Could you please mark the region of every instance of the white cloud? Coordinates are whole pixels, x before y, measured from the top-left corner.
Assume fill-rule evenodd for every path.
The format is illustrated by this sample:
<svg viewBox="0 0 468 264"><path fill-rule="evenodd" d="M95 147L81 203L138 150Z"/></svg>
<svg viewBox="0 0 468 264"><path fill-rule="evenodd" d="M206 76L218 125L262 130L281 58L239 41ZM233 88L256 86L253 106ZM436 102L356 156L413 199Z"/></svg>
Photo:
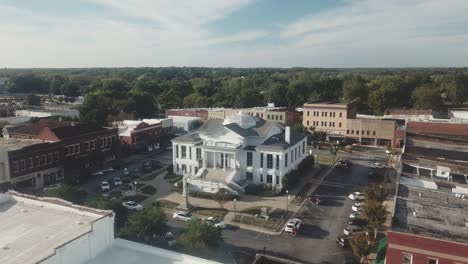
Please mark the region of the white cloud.
<svg viewBox="0 0 468 264"><path fill-rule="evenodd" d="M53 16L9 6L0 6L0 62L9 67L44 67L137 66L259 66L362 67L417 66L467 66L468 56L468 17L463 12L468 9L468 0L343 0L340 6L303 17L281 27L275 32L266 32L261 29L242 31L232 34L215 33L209 30L209 26L250 5L252 0L153 1L137 0L85 0L89 3L96 3L113 13L104 17L94 17L90 15ZM249 47L250 41L266 37L275 41Z"/></svg>

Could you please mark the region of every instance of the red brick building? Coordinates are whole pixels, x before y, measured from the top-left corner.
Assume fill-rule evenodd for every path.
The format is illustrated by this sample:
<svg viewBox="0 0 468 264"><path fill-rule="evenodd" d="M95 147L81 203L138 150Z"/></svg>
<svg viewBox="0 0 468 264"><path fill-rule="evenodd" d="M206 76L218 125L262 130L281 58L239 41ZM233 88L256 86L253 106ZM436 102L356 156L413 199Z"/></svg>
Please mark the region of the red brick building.
<svg viewBox="0 0 468 264"><path fill-rule="evenodd" d="M431 264L468 264L468 244L464 243L432 238L415 234L404 233L400 232L388 231L388 243L386 255L386 263L396 263Z"/></svg>
<svg viewBox="0 0 468 264"><path fill-rule="evenodd" d="M428 180L424 181L417 178L409 178L405 177L405 181L400 180L394 207L391 227L387 234L388 242L386 253L386 263L400 264L468 264L468 201L458 194L459 189L448 190L444 185L439 185L437 181L432 182Z"/></svg>
<svg viewBox="0 0 468 264"><path fill-rule="evenodd" d="M119 153L119 149L117 129L109 129L86 123L58 121L43 119L36 123L24 125L8 129L8 138L3 139L9 142L10 146L7 150L9 159L10 177L10 182L13 186L37 188L63 180L74 182L80 181L80 177L86 177L95 166L101 166L116 159ZM19 147L14 147L15 141Z"/></svg>
<svg viewBox="0 0 468 264"><path fill-rule="evenodd" d="M140 150L146 150L150 151L159 148L161 135L164 133L164 129L162 123L158 121L153 121L150 119L145 121L127 120L117 124L119 129L119 138L122 143L127 145L133 150L139 151Z"/></svg>
<svg viewBox="0 0 468 264"><path fill-rule="evenodd" d="M194 108L192 109L172 109L166 110L166 118L168 118L171 116L181 116L198 117L202 119L203 120L208 120L208 110L206 109Z"/></svg>

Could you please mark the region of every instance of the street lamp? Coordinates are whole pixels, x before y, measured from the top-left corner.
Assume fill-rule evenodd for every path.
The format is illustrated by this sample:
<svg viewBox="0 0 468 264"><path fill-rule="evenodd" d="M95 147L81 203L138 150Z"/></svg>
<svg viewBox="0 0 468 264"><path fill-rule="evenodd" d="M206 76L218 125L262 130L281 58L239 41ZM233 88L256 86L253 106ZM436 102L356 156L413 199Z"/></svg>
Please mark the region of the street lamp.
<svg viewBox="0 0 468 264"><path fill-rule="evenodd" d="M136 193L137 190L137 181L135 181L134 184L134 189Z"/></svg>
<svg viewBox="0 0 468 264"><path fill-rule="evenodd" d="M234 221L236 221L236 204L237 200L235 197L233 201L234 203L234 215L235 213Z"/></svg>
<svg viewBox="0 0 468 264"><path fill-rule="evenodd" d="M287 189L286 192L286 212L288 215L288 209L289 197L289 193L288 195L289 191Z"/></svg>

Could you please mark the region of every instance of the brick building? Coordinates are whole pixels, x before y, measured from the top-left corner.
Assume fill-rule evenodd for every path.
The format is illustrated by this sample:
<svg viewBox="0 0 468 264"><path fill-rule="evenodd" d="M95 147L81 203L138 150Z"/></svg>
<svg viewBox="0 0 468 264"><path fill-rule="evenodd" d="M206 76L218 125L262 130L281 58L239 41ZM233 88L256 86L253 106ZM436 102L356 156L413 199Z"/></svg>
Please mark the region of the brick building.
<svg viewBox="0 0 468 264"><path fill-rule="evenodd" d="M386 263L419 264L468 264L468 201L454 190L448 192L443 189L433 188L428 184L424 187L417 187L407 184L408 180L400 182L394 208L391 230L388 231L388 242L386 254Z"/></svg>
<svg viewBox="0 0 468 264"><path fill-rule="evenodd" d="M302 120L302 114L296 111L292 110L282 107L274 107L274 105L270 105L272 106L235 109L230 108L226 108L208 109L208 117L214 119L224 119L231 116L237 115L241 111L250 115L258 117L263 119L267 121L279 123L285 126L292 126L297 124L301 124Z"/></svg>
<svg viewBox="0 0 468 264"><path fill-rule="evenodd" d="M398 146L400 141L397 140L395 132L396 130L396 122L392 120L370 119L366 119L362 118L360 119L348 119L347 124L346 137L355 140L363 145L386 146L394 147Z"/></svg>
<svg viewBox="0 0 468 264"><path fill-rule="evenodd" d="M356 118L356 107L354 103L347 103L325 102L320 101L318 102L313 102L304 104L303 117L302 123L304 127L309 128L313 127L317 131L323 131L327 133L329 139L337 138L342 139L346 136L347 126L347 120L350 119Z"/></svg>
<svg viewBox="0 0 468 264"><path fill-rule="evenodd" d="M135 151L146 150L150 151L154 149L159 149L160 143L160 138L164 132L163 124L160 120L152 119L146 119L142 121L136 120L125 120L117 124L119 131L119 138L122 143L125 144Z"/></svg>
<svg viewBox="0 0 468 264"><path fill-rule="evenodd" d="M79 181L80 177L89 176L89 170L96 166L101 166L116 159L119 151L117 129L109 129L86 123L44 120L38 122L7 129L8 135L4 140L2 147L4 155L3 163L8 163L4 173L4 184L10 184L16 187L29 187L38 188L64 180L72 182Z"/></svg>
<svg viewBox="0 0 468 264"><path fill-rule="evenodd" d="M172 116L177 116L196 117L200 118L203 120L208 120L208 110L203 108L188 108L186 109L172 109L166 110L166 118L170 118Z"/></svg>

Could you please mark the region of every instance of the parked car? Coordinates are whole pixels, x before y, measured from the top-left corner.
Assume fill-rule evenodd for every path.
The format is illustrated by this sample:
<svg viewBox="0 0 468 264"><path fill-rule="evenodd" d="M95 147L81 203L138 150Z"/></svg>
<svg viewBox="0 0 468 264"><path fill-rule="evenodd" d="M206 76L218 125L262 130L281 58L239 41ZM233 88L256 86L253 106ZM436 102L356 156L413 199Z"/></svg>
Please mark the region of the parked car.
<svg viewBox="0 0 468 264"><path fill-rule="evenodd" d="M130 175L130 171L126 168L124 168L123 175L125 176L129 176Z"/></svg>
<svg viewBox="0 0 468 264"><path fill-rule="evenodd" d="M143 206L134 201L126 201L122 203L123 206L132 211L139 211L143 210Z"/></svg>
<svg viewBox="0 0 468 264"><path fill-rule="evenodd" d="M102 181L100 185L100 188L102 192L105 192L110 191L110 186L109 182L105 181Z"/></svg>
<svg viewBox="0 0 468 264"><path fill-rule="evenodd" d="M303 222L299 219L295 218L291 219L290 219L285 226L285 227L284 231L289 233L292 232L294 227L295 227L298 231L300 227L302 223Z"/></svg>
<svg viewBox="0 0 468 264"><path fill-rule="evenodd" d="M350 218L347 223L348 225L352 225L365 226L367 225L367 221L365 219L357 218Z"/></svg>
<svg viewBox="0 0 468 264"><path fill-rule="evenodd" d="M190 213L186 212L179 211L181 212L177 212L173 214L173 219L186 222L190 221L192 219L192 215Z"/></svg>
<svg viewBox="0 0 468 264"><path fill-rule="evenodd" d="M353 163L349 160L339 160L337 164L338 167L345 168L349 168L352 164Z"/></svg>
<svg viewBox="0 0 468 264"><path fill-rule="evenodd" d="M96 172L89 174L94 177L102 176L104 173L101 171L96 171Z"/></svg>
<svg viewBox="0 0 468 264"><path fill-rule="evenodd" d="M379 176L379 174L374 170L370 171L368 174L368 178L372 179L380 177Z"/></svg>
<svg viewBox="0 0 468 264"><path fill-rule="evenodd" d="M343 236L338 236L336 240L336 242L340 247L345 248L349 248L350 246L350 241L352 238L351 236L347 236L341 235Z"/></svg>
<svg viewBox="0 0 468 264"><path fill-rule="evenodd" d="M384 164L378 163L373 163L372 167L375 168L382 169L386 167Z"/></svg>
<svg viewBox="0 0 468 264"><path fill-rule="evenodd" d="M128 176L123 176L122 179L124 183L129 183L133 180L132 179L131 177L127 175Z"/></svg>
<svg viewBox="0 0 468 264"><path fill-rule="evenodd" d="M63 184L61 183L55 183L57 184L48 185L50 186L45 186L43 189L43 191L47 191L57 189L63 186Z"/></svg>
<svg viewBox="0 0 468 264"><path fill-rule="evenodd" d="M350 219L360 218L361 217L361 213L359 212L352 212L349 216Z"/></svg>
<svg viewBox="0 0 468 264"><path fill-rule="evenodd" d="M364 194L360 192L356 192L352 193L348 196L349 198L350 199L356 201L361 201L365 199Z"/></svg>
<svg viewBox="0 0 468 264"><path fill-rule="evenodd" d="M308 197L309 201L310 201L317 205L320 205L322 203L322 199L317 195L311 195Z"/></svg>
<svg viewBox="0 0 468 264"><path fill-rule="evenodd" d="M133 177L135 178L140 176L140 170L136 168L135 168L133 172Z"/></svg>
<svg viewBox="0 0 468 264"><path fill-rule="evenodd" d="M363 203L361 202L357 202L353 204L352 207L352 211L355 212L359 212L363 209L362 208Z"/></svg>
<svg viewBox="0 0 468 264"><path fill-rule="evenodd" d="M142 165L143 171L147 172L147 173L152 171L153 169L153 168L150 162L144 162Z"/></svg>
<svg viewBox="0 0 468 264"><path fill-rule="evenodd" d="M362 231L363 229L363 227L355 225L347 225L344 229L343 231L344 235L348 236L356 232Z"/></svg>
<svg viewBox="0 0 468 264"><path fill-rule="evenodd" d="M114 180L114 186L121 186L123 183L121 178L119 177L114 177L113 182Z"/></svg>
<svg viewBox="0 0 468 264"><path fill-rule="evenodd" d="M214 217L208 217L203 220L209 224L222 229L226 228L227 226L221 219Z"/></svg>
<svg viewBox="0 0 468 264"><path fill-rule="evenodd" d="M167 232L164 236L164 239L167 243L169 247L171 247L175 245L176 244L176 240L174 236L171 232Z"/></svg>
<svg viewBox="0 0 468 264"><path fill-rule="evenodd" d="M112 167L107 167L101 170L102 173L113 172L114 170L114 168Z"/></svg>

